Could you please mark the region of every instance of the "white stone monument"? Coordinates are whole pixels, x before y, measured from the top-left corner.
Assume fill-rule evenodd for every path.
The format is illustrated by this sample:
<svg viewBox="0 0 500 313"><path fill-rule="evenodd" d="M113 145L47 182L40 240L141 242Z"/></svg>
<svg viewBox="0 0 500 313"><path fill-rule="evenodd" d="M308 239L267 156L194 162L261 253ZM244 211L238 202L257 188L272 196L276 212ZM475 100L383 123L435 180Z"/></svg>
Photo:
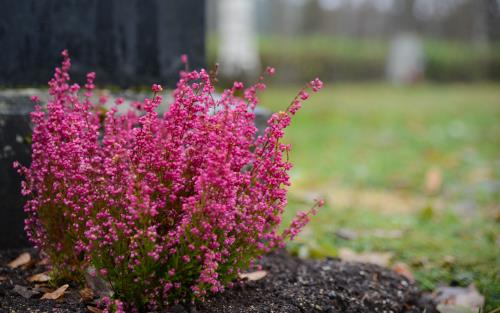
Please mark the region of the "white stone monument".
<svg viewBox="0 0 500 313"><path fill-rule="evenodd" d="M395 84L409 84L417 82L423 78L425 69L424 51L421 39L416 34L410 33L400 33L394 37L391 43L386 65L386 73L388 80Z"/></svg>
<svg viewBox="0 0 500 313"><path fill-rule="evenodd" d="M217 3L217 17L219 41L218 54L218 59L221 75L228 77L243 76L255 76L259 72L260 64L257 39L255 13L255 8L256 2L253 0L219 0Z"/></svg>

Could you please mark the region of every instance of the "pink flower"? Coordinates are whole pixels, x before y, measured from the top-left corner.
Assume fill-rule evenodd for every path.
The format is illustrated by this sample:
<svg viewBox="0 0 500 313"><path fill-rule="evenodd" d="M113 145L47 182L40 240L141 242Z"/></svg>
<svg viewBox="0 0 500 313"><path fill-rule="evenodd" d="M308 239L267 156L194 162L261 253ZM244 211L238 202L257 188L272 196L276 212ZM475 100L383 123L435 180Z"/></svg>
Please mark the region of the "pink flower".
<svg viewBox="0 0 500 313"><path fill-rule="evenodd" d="M316 78L309 83L313 91L316 92L323 88L323 82L318 78Z"/></svg>
<svg viewBox="0 0 500 313"><path fill-rule="evenodd" d="M290 108L290 110L289 110L292 115L296 115L295 114L301 107L301 102L297 100L295 100Z"/></svg>
<svg viewBox="0 0 500 313"><path fill-rule="evenodd" d="M29 197L24 208L27 215L25 226L29 239L47 254L55 270L63 277L84 277L87 268L97 268L115 290L115 299L106 301L109 310L125 311L156 310L183 300L202 299L212 292L222 292L245 269L241 264L249 264L296 236L323 202L319 201L311 211L298 214L289 227L280 232L282 216L287 202L287 188L290 184L289 170L293 167L286 156L292 148L282 140L293 116L310 95L304 90L300 91L288 109L272 115L263 136L257 136L254 124L254 111L259 102L258 94L267 88L262 79L247 88L240 82L234 82L233 87L222 92L220 97L214 97L213 76L205 70L182 72L166 112L160 116L156 109L164 100L158 93L164 89L158 84L151 85L154 96L132 104L128 110L117 110L124 101L120 97L110 106L92 96L96 73L87 74L83 98L76 84L72 84L69 73L71 62L66 51L62 63L49 83L49 100L45 109L37 105L31 115L34 128L32 138L32 161L29 168L14 164L23 177L22 194ZM314 92L323 86L316 78L308 84ZM129 300L121 295L130 295L131 290L137 291ZM269 66L267 73L272 76L276 71ZM188 63L184 54L180 61Z"/></svg>
<svg viewBox="0 0 500 313"><path fill-rule="evenodd" d="M307 100L309 98L309 94L304 90L299 93L301 94L299 94L301 99L303 100Z"/></svg>
<svg viewBox="0 0 500 313"><path fill-rule="evenodd" d="M119 97L115 99L115 104L119 106L120 105L124 103L124 99L120 97Z"/></svg>
<svg viewBox="0 0 500 313"><path fill-rule="evenodd" d="M237 90L245 88L244 87L244 86L242 82L239 82L235 81L233 85L233 88Z"/></svg>
<svg viewBox="0 0 500 313"><path fill-rule="evenodd" d="M271 76L275 75L275 68L273 67L269 67L269 65L266 69L266 72L269 73L267 74Z"/></svg>
<svg viewBox="0 0 500 313"><path fill-rule="evenodd" d="M91 81L95 80L96 76L96 73L94 72L89 72L86 76L88 80L93 80Z"/></svg>
<svg viewBox="0 0 500 313"><path fill-rule="evenodd" d="M181 57L181 61L183 64L187 64L188 62L188 56L186 54L182 54Z"/></svg>
<svg viewBox="0 0 500 313"><path fill-rule="evenodd" d="M152 86L152 90L154 93L158 93L162 91L163 89L161 85L157 84L153 84Z"/></svg>

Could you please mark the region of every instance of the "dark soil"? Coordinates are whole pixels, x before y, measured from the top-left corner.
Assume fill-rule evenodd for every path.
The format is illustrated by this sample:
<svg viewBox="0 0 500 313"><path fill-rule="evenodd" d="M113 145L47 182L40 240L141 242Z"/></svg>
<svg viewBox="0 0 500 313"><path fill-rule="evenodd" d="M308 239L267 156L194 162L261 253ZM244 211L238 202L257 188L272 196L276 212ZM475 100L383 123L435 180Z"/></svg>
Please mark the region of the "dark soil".
<svg viewBox="0 0 500 313"><path fill-rule="evenodd" d="M188 313L243 312L284 312L288 313L299 312L409 312L421 312L432 313L437 312L432 302L423 296L417 287L405 278L387 269L374 265L342 262L336 259L317 260L302 260L283 253L278 253L263 258L262 263L263 269L268 271L268 275L260 280L247 282L197 305L179 306L172 308L170 312ZM7 263L17 257L22 251L17 249L8 251L0 251L0 312L24 313L33 312L88 312L87 304L83 303L76 287L71 285L62 299L54 300L40 300L44 287L27 281L27 277L46 270L45 266L32 262L31 266L13 270L7 267ZM28 299L20 295L15 289L17 284L39 293ZM34 255L34 250L28 250Z"/></svg>

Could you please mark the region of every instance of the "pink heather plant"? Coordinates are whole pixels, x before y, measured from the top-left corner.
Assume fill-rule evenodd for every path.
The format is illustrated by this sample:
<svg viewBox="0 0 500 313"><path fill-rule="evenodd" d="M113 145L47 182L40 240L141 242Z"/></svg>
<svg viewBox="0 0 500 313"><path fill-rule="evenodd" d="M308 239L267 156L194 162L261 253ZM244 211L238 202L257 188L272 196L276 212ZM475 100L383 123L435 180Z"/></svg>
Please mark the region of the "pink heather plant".
<svg viewBox="0 0 500 313"><path fill-rule="evenodd" d="M286 204L286 187L290 185L288 173L292 166L286 157L291 147L280 142L291 118L309 96L306 90L318 91L323 85L319 79L313 80L300 91L286 110L273 114L264 135L256 138L253 110L258 103L257 91L265 90L262 76L256 84L244 89L242 82L235 82L232 88L224 91L218 101L214 97L213 77L204 70L182 73L168 111L161 116L155 111L162 101L160 85L152 85L153 97L136 104L126 114L118 115L117 108L124 100L119 100L106 112L102 106L105 101L91 102L95 73L88 73L82 100L78 95L80 88L77 84L70 85L68 53L64 50L62 68L56 68L55 76L49 83L51 99L45 112L39 104L31 115L34 126L31 168L16 166L25 177L22 192L29 197L25 207L28 216L25 227L31 241L49 256L55 276L75 280L81 279L86 268L94 265L99 276L109 282L116 300L105 300L113 310L134 309L157 309L182 301L202 299L209 293L221 292L235 281L239 272L246 270L258 257L294 238L322 202L318 202L311 211L300 213L289 228L279 233L282 214ZM267 75L275 74L274 68L267 68Z"/></svg>

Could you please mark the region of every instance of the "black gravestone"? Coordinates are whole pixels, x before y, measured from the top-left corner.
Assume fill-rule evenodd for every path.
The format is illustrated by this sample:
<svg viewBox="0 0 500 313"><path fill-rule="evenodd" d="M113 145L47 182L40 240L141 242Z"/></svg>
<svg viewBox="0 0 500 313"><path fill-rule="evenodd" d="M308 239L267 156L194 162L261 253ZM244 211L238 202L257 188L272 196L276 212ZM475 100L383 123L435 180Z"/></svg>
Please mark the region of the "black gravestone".
<svg viewBox="0 0 500 313"><path fill-rule="evenodd" d="M97 71L98 85L109 84L124 87L140 85L147 86L157 82L172 86L181 67L180 55L187 54L192 68L203 66L205 59L205 0L63 0L0 0L0 86L44 85L52 75L54 66L60 63L60 52L64 49L68 49L73 60L72 72L79 79L83 79L86 72Z"/></svg>
<svg viewBox="0 0 500 313"><path fill-rule="evenodd" d="M21 177L12 166L14 161L18 161L25 166L30 163L30 145L31 133L29 113L33 110L33 105L28 96L19 94L9 94L9 92L4 92L0 94L0 248L13 248L27 245L27 241L23 229L23 221L25 216L22 208L24 201L20 193Z"/></svg>
<svg viewBox="0 0 500 313"><path fill-rule="evenodd" d="M125 87L136 86L149 86L155 82L173 88L178 72L183 66L179 58L183 53L188 55L191 68L203 67L205 59L205 0L21 0L0 0L0 87L44 86L53 75L54 67L61 63L60 51L68 48L73 64L71 72L76 81L83 82L86 72L97 71L97 84ZM23 199L20 193L20 177L12 167L12 161L17 160L24 165L30 165L30 133L29 112L34 108L29 100L30 96L16 90L12 95L8 91L0 93L0 249L18 247L28 245L23 230Z"/></svg>

